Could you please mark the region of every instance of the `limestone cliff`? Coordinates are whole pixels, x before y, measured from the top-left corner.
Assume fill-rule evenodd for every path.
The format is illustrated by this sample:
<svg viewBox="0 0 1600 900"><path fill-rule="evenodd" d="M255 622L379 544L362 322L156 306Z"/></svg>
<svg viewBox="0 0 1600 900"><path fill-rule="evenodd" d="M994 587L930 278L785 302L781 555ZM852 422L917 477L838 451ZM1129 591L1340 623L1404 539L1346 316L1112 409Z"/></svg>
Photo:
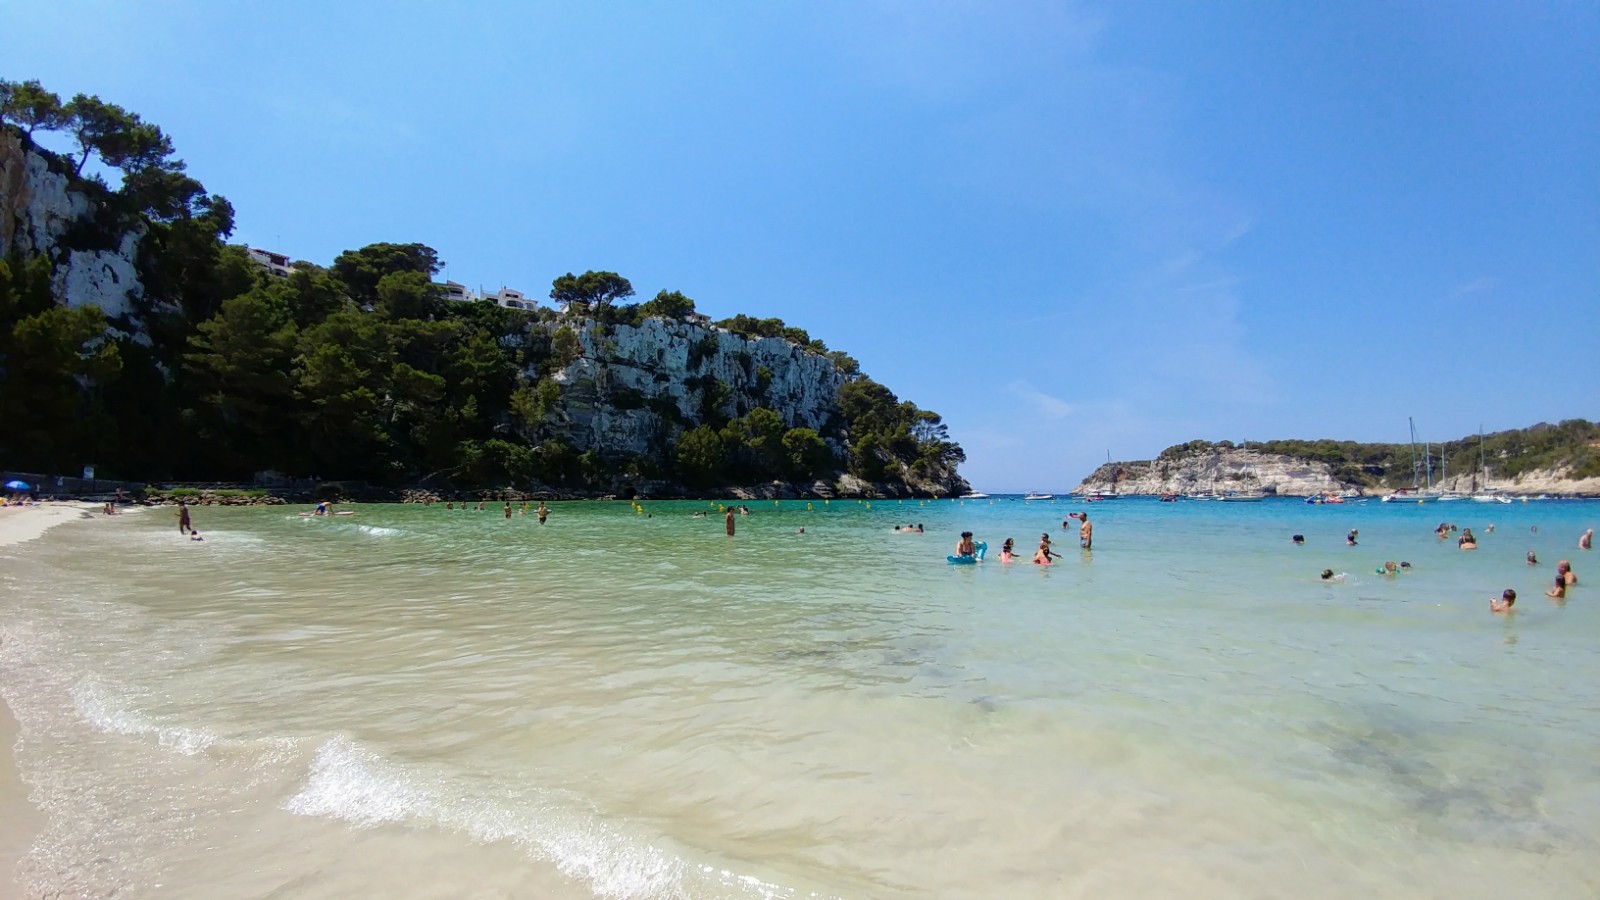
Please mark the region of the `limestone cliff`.
<svg viewBox="0 0 1600 900"><path fill-rule="evenodd" d="M1327 464L1276 454L1247 450L1210 447L1172 455L1165 453L1155 460L1106 463L1098 468L1076 488L1076 492L1115 491L1122 494L1188 494L1235 491L1260 491L1270 494L1307 496L1325 491L1347 491L1355 488L1336 479Z"/></svg>
<svg viewBox="0 0 1600 900"><path fill-rule="evenodd" d="M1198 441L1166 449L1154 460L1115 462L1100 466L1077 486L1075 492L1114 491L1125 495L1194 494L1235 491L1254 491L1286 496L1308 496L1326 491L1378 495L1389 493L1390 488L1340 478L1329 463L1289 455ZM1600 477L1575 475L1569 466L1560 465L1521 472L1514 476L1497 476L1492 466L1486 483L1472 473L1435 480L1434 487L1443 491L1467 493L1488 489L1515 495L1600 495Z"/></svg>
<svg viewBox="0 0 1600 900"><path fill-rule="evenodd" d="M26 138L10 129L0 129L0 259L15 251L24 255L43 254L52 262L52 288L59 301L70 306L97 305L112 322L141 338L144 332L137 319L143 292L135 261L145 229L136 227L120 231L106 247L104 233L94 221L102 205L47 156L26 143Z"/></svg>

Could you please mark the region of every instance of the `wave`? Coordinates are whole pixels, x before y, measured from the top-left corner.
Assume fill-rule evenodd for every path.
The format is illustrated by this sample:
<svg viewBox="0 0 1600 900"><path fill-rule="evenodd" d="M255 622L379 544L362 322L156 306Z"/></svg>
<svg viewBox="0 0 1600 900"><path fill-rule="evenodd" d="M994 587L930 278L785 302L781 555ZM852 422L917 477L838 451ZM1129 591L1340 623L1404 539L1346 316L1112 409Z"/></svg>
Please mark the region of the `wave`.
<svg viewBox="0 0 1600 900"><path fill-rule="evenodd" d="M368 535L380 537L387 537L397 535L402 532L398 529L379 526L363 525L357 525L358 530Z"/></svg>
<svg viewBox="0 0 1600 900"><path fill-rule="evenodd" d="M536 857L550 861L565 875L582 882L597 895L620 897L660 897L703 896L709 890L723 896L762 898L797 897L795 890L713 866L690 863L615 824L603 823L593 811L581 811L582 801L550 791L536 792L511 791L508 801L503 785L491 795L457 778L433 776L424 769L395 763L343 736L325 742L315 756L303 788L282 805L285 810L298 815L334 818L360 827L408 823L446 828L487 844L507 840Z"/></svg>
<svg viewBox="0 0 1600 900"><path fill-rule="evenodd" d="M218 737L208 731L177 726L163 725L113 700L103 688L87 676L71 687L70 692L75 710L82 719L98 730L128 736L154 736L161 747L188 756L195 756L209 749L217 743Z"/></svg>

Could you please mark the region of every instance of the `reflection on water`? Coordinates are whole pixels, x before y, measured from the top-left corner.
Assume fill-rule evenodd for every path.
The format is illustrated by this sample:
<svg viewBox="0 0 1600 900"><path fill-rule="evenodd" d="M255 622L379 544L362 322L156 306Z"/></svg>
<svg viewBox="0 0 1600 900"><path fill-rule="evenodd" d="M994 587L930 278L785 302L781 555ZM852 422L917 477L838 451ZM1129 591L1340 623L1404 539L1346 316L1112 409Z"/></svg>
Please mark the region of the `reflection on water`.
<svg viewBox="0 0 1600 900"><path fill-rule="evenodd" d="M1436 542L1424 510L1121 502L1096 509L1096 548L1049 566L944 563L958 531L1025 543L1072 506L1000 503L757 504L730 541L702 504L560 504L546 527L527 517L412 507L360 507L350 519L309 520L276 509L197 510L207 543L177 542L159 513L60 529L25 550L1 550L0 686L25 729L20 761L52 825L24 868L44 893L216 896L437 895L458 884L536 896L1490 896L1592 896L1600 886L1594 851L1600 806L1594 606L1533 605L1511 617L1489 616L1481 599L1507 586L1533 591L1524 552L1558 553L1554 535L1580 534L1600 504L1545 504L1495 511L1515 546L1487 532L1473 555ZM1371 574L1388 557L1414 562L1402 578ZM926 522L927 535L894 533L904 520ZM1320 581L1322 568L1351 573L1342 584ZM1359 525L1362 547L1344 547L1343 532Z"/></svg>

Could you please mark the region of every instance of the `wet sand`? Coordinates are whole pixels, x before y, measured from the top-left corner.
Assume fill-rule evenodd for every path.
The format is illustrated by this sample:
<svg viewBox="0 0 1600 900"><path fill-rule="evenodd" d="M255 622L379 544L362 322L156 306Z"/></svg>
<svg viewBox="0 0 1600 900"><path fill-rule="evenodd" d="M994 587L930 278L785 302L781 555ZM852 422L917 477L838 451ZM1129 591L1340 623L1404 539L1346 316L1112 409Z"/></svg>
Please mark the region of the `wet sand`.
<svg viewBox="0 0 1600 900"><path fill-rule="evenodd" d="M20 778L15 759L15 749L19 736L19 726L4 698L0 695L0 897L25 897L25 889L18 879L18 864L44 826L43 815L28 801L28 789ZM0 547L27 542L38 538L54 526L87 518L98 506L86 503L49 503L34 507L0 507Z"/></svg>
<svg viewBox="0 0 1600 900"><path fill-rule="evenodd" d="M18 863L42 828L44 818L28 801L27 787L20 780L14 758L14 749L18 736L18 726L7 705L0 698L0 897L23 897L25 892L17 877Z"/></svg>

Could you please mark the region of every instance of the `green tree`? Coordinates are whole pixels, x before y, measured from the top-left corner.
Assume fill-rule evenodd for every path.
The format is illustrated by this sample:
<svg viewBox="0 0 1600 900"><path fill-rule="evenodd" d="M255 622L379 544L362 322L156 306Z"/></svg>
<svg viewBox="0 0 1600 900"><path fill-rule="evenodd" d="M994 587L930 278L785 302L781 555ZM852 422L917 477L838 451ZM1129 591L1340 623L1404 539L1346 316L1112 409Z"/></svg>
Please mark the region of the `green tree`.
<svg viewBox="0 0 1600 900"><path fill-rule="evenodd" d="M378 285L384 276L397 273L418 273L428 278L438 272L442 265L435 250L422 243L395 244L391 243L374 243L355 250L348 250L340 254L333 263L333 272L347 287L352 298L363 304L376 304L378 300Z"/></svg>
<svg viewBox="0 0 1600 900"><path fill-rule="evenodd" d="M634 289L627 279L613 272L592 270L576 277L570 272L554 280L550 296L552 300L576 311L596 310L601 311L611 304L634 295Z"/></svg>
<svg viewBox="0 0 1600 900"><path fill-rule="evenodd" d="M641 312L644 316L683 320L695 312L694 301L680 292L662 290L651 300L642 305Z"/></svg>
<svg viewBox="0 0 1600 900"><path fill-rule="evenodd" d="M102 388L119 374L123 362L117 344L105 337L106 319L97 307L53 306L17 319L0 336L0 423L0 452L11 466L55 470L89 461L101 443L96 436L107 427L107 416L102 399Z"/></svg>
<svg viewBox="0 0 1600 900"><path fill-rule="evenodd" d="M720 477L726 464L726 452L722 438L716 430L707 425L702 425L685 433L677 444L677 472L685 482L696 486L705 487L714 484Z"/></svg>
<svg viewBox="0 0 1600 900"><path fill-rule="evenodd" d="M265 284L224 302L217 316L199 326L185 358L185 369L200 412L199 437L214 446L213 456L226 455L217 461L230 465L234 477L246 477L262 468L282 466L291 452L287 437L294 429L289 413L295 406L292 366L298 335L283 288Z"/></svg>
<svg viewBox="0 0 1600 900"><path fill-rule="evenodd" d="M439 299L439 292L426 273L411 271L393 271L385 274L379 279L375 287L376 309L391 319L420 319L428 316Z"/></svg>
<svg viewBox="0 0 1600 900"><path fill-rule="evenodd" d="M810 479L830 469L833 464L832 455L826 444L813 428L792 428L783 435L782 442L785 458L787 476L794 479Z"/></svg>
<svg viewBox="0 0 1600 900"><path fill-rule="evenodd" d="M127 111L120 106L103 101L96 95L80 94L74 96L64 107L67 125L77 145L79 156L74 173L80 175L90 155L116 143L122 139L123 132L132 127L134 123Z"/></svg>
<svg viewBox="0 0 1600 900"><path fill-rule="evenodd" d="M21 127L30 138L38 127L53 130L61 128L66 120L66 114L59 96L45 89L37 79L22 82L0 81L0 121L13 123Z"/></svg>

